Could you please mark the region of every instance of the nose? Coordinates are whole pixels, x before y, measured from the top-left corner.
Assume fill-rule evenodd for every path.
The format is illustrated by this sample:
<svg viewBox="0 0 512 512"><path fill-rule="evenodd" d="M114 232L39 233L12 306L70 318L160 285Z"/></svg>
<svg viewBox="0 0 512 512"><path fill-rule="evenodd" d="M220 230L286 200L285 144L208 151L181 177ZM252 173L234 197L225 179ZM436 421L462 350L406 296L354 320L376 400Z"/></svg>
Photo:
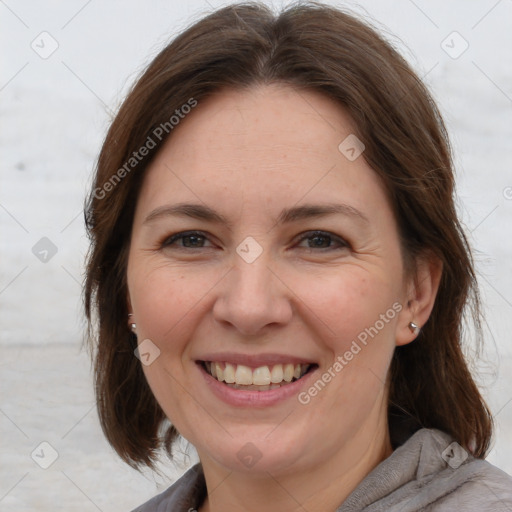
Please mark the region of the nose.
<svg viewBox="0 0 512 512"><path fill-rule="evenodd" d="M247 263L238 257L232 269L219 284L218 295L213 308L213 315L215 319L225 325L235 329L240 333L246 336L260 335L271 327L282 326L289 322L292 316L291 292L279 277L278 273L269 267L267 259L262 256L252 263Z"/></svg>

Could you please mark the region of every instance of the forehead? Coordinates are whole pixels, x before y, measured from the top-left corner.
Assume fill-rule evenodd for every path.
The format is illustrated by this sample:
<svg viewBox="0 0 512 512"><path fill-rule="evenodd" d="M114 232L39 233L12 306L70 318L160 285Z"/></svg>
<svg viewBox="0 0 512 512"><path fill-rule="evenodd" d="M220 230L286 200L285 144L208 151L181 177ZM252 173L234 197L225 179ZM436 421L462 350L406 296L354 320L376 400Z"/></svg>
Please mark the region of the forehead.
<svg viewBox="0 0 512 512"><path fill-rule="evenodd" d="M354 207L361 208L373 195L373 202L382 207L386 201L380 180L362 156L351 162L339 149L339 144L356 131L352 120L342 107L328 98L316 92L295 89L282 85L265 85L242 90L223 90L205 100L199 101L197 106L175 129L147 171L140 200L154 207L169 201L197 199L204 203L228 206L243 201L239 208L252 205L274 208L283 203L298 203L303 197L309 202L322 200L328 202L350 198Z"/></svg>
<svg viewBox="0 0 512 512"><path fill-rule="evenodd" d="M207 151L214 160L229 158L233 160L240 159L247 163L247 156L252 154L260 158L259 164L267 164L277 156L282 156L292 161L300 161L306 154L318 158L323 155L327 158L336 150L340 140L355 131L351 120L342 107L317 92L300 90L282 84L274 84L239 90L225 89L202 101L190 116L184 120L168 142L167 148L177 155L186 156L188 160L204 157ZM331 151L326 154L328 147Z"/></svg>

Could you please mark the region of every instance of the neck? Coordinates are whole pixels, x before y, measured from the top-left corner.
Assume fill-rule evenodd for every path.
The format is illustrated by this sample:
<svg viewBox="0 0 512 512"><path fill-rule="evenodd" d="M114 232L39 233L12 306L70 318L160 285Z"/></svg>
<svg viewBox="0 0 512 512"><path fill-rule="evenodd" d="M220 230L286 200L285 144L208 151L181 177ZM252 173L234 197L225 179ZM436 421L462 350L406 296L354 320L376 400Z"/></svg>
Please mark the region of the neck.
<svg viewBox="0 0 512 512"><path fill-rule="evenodd" d="M378 428L370 430L362 429L337 453L327 459L297 471L274 474L268 471L258 475L228 471L210 463L203 464L208 491L208 496L199 512L233 512L241 510L256 511L264 510L286 512L297 512L306 510L328 512L334 512L372 469L392 453L387 421L379 422Z"/></svg>

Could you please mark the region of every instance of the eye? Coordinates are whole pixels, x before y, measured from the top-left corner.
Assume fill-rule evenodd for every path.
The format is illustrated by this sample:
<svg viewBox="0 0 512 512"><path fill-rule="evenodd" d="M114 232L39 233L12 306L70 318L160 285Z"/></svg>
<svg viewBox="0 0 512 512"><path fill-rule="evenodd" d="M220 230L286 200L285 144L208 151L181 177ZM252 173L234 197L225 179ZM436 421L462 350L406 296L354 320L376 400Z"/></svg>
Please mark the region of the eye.
<svg viewBox="0 0 512 512"><path fill-rule="evenodd" d="M177 248L191 249L198 248L204 248L209 246L204 243L209 243L208 239L203 232L195 231L189 231L185 232L177 233L171 236L166 238L161 244L162 248L173 246Z"/></svg>
<svg viewBox="0 0 512 512"><path fill-rule="evenodd" d="M319 231L313 231L303 234L299 240L299 246L305 242L307 243L307 246L302 245L303 248L310 249L331 250L349 248L349 244L339 236L327 232Z"/></svg>
<svg viewBox="0 0 512 512"><path fill-rule="evenodd" d="M324 251L342 249L349 247L348 243L340 237L331 233L322 231L312 231L304 234L299 238L297 246L308 250L315 249ZM188 231L174 234L164 239L161 243L161 248L192 249L196 249L209 248L213 246L204 232L198 231Z"/></svg>

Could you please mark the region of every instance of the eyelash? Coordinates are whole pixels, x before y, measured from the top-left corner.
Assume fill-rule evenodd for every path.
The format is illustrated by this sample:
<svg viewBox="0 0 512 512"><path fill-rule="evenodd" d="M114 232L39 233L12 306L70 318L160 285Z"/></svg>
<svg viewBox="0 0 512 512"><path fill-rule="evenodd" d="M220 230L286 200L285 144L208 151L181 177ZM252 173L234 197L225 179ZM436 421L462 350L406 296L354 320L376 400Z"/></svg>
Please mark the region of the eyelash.
<svg viewBox="0 0 512 512"><path fill-rule="evenodd" d="M314 230L315 231L304 232L298 242L299 243L305 240L321 237L327 238L339 244L339 248L333 247L319 247L321 248L309 247L304 248L311 250L318 249L325 252L338 249L344 249L350 247L349 243L342 238L329 232ZM168 237L160 244L162 249L172 246L177 240L183 240L188 237L199 237L206 240L208 239L204 232L198 231L188 231L177 233ZM195 247L189 247L179 246L179 249L192 249ZM199 249L203 249L205 247L199 247Z"/></svg>

